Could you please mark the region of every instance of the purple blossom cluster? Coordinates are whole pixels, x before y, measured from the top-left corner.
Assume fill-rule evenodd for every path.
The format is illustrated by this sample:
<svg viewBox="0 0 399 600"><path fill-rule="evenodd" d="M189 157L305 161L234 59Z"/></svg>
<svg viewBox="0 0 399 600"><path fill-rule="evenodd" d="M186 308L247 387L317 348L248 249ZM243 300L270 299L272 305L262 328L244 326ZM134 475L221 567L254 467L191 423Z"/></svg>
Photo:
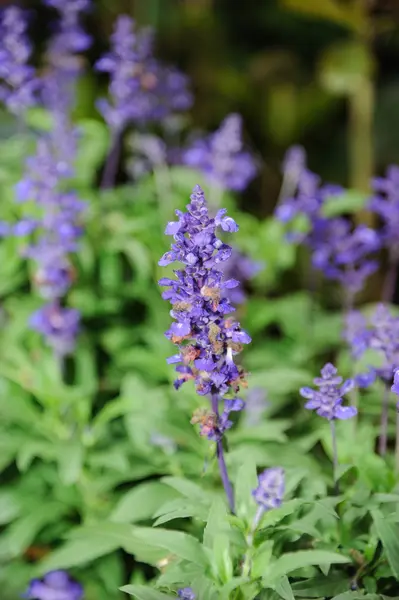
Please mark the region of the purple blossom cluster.
<svg viewBox="0 0 399 600"><path fill-rule="evenodd" d="M206 138L198 140L188 149L183 154L182 159L184 164L201 170L210 182L223 189L237 191L243 191L255 176L257 171L256 162L250 153L244 149L242 138L242 117L237 114L230 114L224 120L218 130Z"/></svg>
<svg viewBox="0 0 399 600"><path fill-rule="evenodd" d="M183 263L184 268L174 270L175 279L162 278L159 285L169 288L163 293L163 298L170 301L172 305L171 315L175 320L165 335L179 348L179 353L167 359L170 364L177 364L178 377L175 382L176 390L188 380L193 380L198 394L203 395L210 394L215 398L237 394L246 377L243 370L234 363L234 356L241 352L243 344L248 344L251 340L248 334L240 328L240 324L226 316L235 310L224 291L238 287L238 281L234 279L226 280L217 266L230 258L232 249L215 235L218 228L226 232L234 232L239 229L234 220L226 215L226 209L219 210L215 218L210 217L202 188L195 186L185 213L176 210L178 221L167 224L165 233L175 238L170 251L166 252L159 262L162 267L177 261ZM225 400L224 412L219 417L217 404L210 414L203 415L202 434L211 439L218 439L231 424L228 416L230 412L240 410L244 404L239 398Z"/></svg>
<svg viewBox="0 0 399 600"><path fill-rule="evenodd" d="M258 478L258 484L257 489L253 490L252 494L256 502L263 511L266 511L280 507L282 503L285 491L285 478L284 469L277 467L267 469L260 474Z"/></svg>
<svg viewBox="0 0 399 600"><path fill-rule="evenodd" d="M161 120L174 111L183 111L189 109L192 103L192 96L188 89L188 82L186 77L175 68L162 66L153 55L153 33L147 30L137 31L133 20L128 15L120 15L116 22L114 32L111 38L111 50L96 63L97 70L109 74L111 80L109 88L110 99L103 99L98 102L98 108L107 123L114 134L120 132L130 123L142 123Z"/></svg>
<svg viewBox="0 0 399 600"><path fill-rule="evenodd" d="M182 600L196 600L196 595L190 587L184 587L186 588L179 589L177 593L179 598Z"/></svg>
<svg viewBox="0 0 399 600"><path fill-rule="evenodd" d="M380 367L370 366L368 373L358 375L356 379L358 384L365 387L373 382L376 376L380 376L388 385L392 381L393 373L399 363L399 317L394 317L387 306L383 304L379 304L370 319L369 324L360 312L354 311L349 318L351 326L347 340L351 346L353 356L358 359L364 354L366 350L372 350L377 351L382 358L382 364Z"/></svg>
<svg viewBox="0 0 399 600"><path fill-rule="evenodd" d="M297 149L290 152L284 163L285 170L284 181L289 181L291 195L283 197L276 210L276 217L284 223L291 223L296 216L306 217L307 229L306 233L290 232L286 237L292 241L305 243L311 250L313 267L323 272L327 278L339 282L346 292L348 307L352 305L354 295L362 289L365 281L378 267L377 261L369 257L381 248L380 236L372 229L363 225L353 227L350 221L344 217L329 218L324 216L323 209L327 199L341 194L344 190L339 186L320 184L320 178L307 169L303 152Z"/></svg>
<svg viewBox="0 0 399 600"><path fill-rule="evenodd" d="M397 395L399 396L399 368L396 368L394 372L394 379L393 384L391 387L391 391ZM399 412L399 400L397 403L397 408Z"/></svg>
<svg viewBox="0 0 399 600"><path fill-rule="evenodd" d="M67 74L75 74L80 70L81 64L81 58L79 54L87 49L91 43L91 38L80 25L81 14L89 9L91 5L91 0L44 0L47 5L56 9L59 13L59 17L55 34L52 38L48 50L48 56L51 67L65 76Z"/></svg>
<svg viewBox="0 0 399 600"><path fill-rule="evenodd" d="M28 64L31 53L31 44L26 34L27 24L26 13L17 6L10 6L3 10L0 17L0 101L4 103L9 111L17 116L21 116L25 110L36 103L36 94L39 83L33 67Z"/></svg>
<svg viewBox="0 0 399 600"><path fill-rule="evenodd" d="M350 379L343 382L343 378L337 374L337 370L331 363L327 363L321 370L321 377L318 377L313 380L318 389L317 390L307 387L300 388L300 395L308 400L304 407L316 411L318 415L327 419L330 421L336 419L345 420L357 415L357 409L352 406L347 407L342 406L343 396L351 390L354 386L354 382Z"/></svg>
<svg viewBox="0 0 399 600"><path fill-rule="evenodd" d="M369 208L379 216L382 222L382 228L380 235L383 245L389 249L392 256L392 260L399 260L399 239L398 235L399 225L399 167L395 165L391 165L388 169L385 177L377 177L372 180L372 185L375 192L369 203Z"/></svg>
<svg viewBox="0 0 399 600"><path fill-rule="evenodd" d="M30 582L27 592L23 596L28 599L37 600L82 600L84 592L83 588L81 584L71 579L67 572L61 570L48 572L42 580L38 579L35 579Z"/></svg>

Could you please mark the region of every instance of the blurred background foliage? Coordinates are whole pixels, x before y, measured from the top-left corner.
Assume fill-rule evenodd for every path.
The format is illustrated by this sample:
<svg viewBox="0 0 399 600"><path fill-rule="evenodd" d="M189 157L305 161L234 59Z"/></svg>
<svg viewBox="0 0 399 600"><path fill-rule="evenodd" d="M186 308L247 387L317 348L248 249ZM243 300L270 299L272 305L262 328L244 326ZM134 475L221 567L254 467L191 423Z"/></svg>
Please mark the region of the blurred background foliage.
<svg viewBox="0 0 399 600"><path fill-rule="evenodd" d="M244 116L246 140L258 156L262 169L242 199L242 207L262 216L272 212L279 191L281 159L287 147L296 142L307 148L310 168L320 174L322 178L366 191L371 174L383 172L386 166L399 160L396 135L399 125L399 115L396 109L399 98L399 4L394 0L218 0L98 0L87 18L87 26L95 41L89 55L91 63L104 50L116 16L122 12L132 15L140 25L150 25L156 29L157 54L167 62L178 65L192 80L196 99L186 127L210 130L215 129L227 112L238 111ZM93 100L105 83L91 70L81 84L78 116L99 118ZM41 52L48 34L49 12L37 1L26 1L22 5L38 12L39 18L32 23L37 52Z"/></svg>

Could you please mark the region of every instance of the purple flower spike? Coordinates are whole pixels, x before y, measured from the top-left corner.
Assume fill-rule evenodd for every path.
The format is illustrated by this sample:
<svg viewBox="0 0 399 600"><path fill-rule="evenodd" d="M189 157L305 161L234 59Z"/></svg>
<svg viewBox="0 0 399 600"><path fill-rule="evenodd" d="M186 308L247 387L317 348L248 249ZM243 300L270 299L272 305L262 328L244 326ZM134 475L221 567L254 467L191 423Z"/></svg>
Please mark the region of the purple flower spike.
<svg viewBox="0 0 399 600"><path fill-rule="evenodd" d="M187 587L185 588L179 589L177 593L179 598L182 600L196 600L197 596L196 595L191 588Z"/></svg>
<svg viewBox="0 0 399 600"><path fill-rule="evenodd" d="M276 508L279 508L282 504L285 491L285 476L283 468L276 467L267 469L260 474L258 478L258 486L252 493L253 496L259 507L266 511Z"/></svg>
<svg viewBox="0 0 399 600"><path fill-rule="evenodd" d="M184 164L201 170L212 183L216 183L220 188L236 191L243 191L256 174L257 168L254 160L250 153L243 149L242 134L242 120L239 114L231 114L226 117L217 131L205 139L196 141L183 155ZM237 231L234 221L229 219L221 226L227 231ZM219 211L217 219L223 214Z"/></svg>
<svg viewBox="0 0 399 600"><path fill-rule="evenodd" d="M27 23L25 13L16 6L10 6L2 11L0 26L0 99L14 115L21 115L37 101L36 94L38 87L38 81L35 76L35 69L27 64L31 54L31 45L26 35Z"/></svg>
<svg viewBox="0 0 399 600"><path fill-rule="evenodd" d="M63 307L56 302L44 306L34 313L31 317L30 322L30 326L44 336L49 346L53 349L57 356L61 357L71 353L75 345L75 341L79 331L80 315L77 310Z"/></svg>
<svg viewBox="0 0 399 600"><path fill-rule="evenodd" d="M242 345L250 343L251 339L247 333L241 330L239 323L226 319L226 315L234 310L224 294L226 282L221 271L217 267L231 251L230 247L223 243L216 236L216 230L221 221L227 221L224 210L218 220L210 217L202 189L198 185L194 190L186 213L178 213L179 221L168 226L166 234L175 236L171 251L166 253L158 264L165 265L174 260L182 263L185 268L175 271L176 279L163 278L159 283L169 289L162 295L172 303L171 313L175 321L166 334L179 348L181 365L177 368L179 375L176 388L189 379L194 381L198 395L217 394L224 396L229 392L235 394L239 390L243 377L243 371L234 364L233 356L240 352ZM168 362L176 362L177 358L173 357Z"/></svg>
<svg viewBox="0 0 399 600"><path fill-rule="evenodd" d="M342 377L337 375L337 370L331 363L327 363L321 371L321 377L315 378L314 383L320 389L316 390L306 387L300 389L300 395L308 400L304 407L311 410L316 410L317 414L329 420L338 419L348 419L356 415L357 411L355 407L342 407L343 396L351 390L354 386L353 380L347 380L342 384Z"/></svg>
<svg viewBox="0 0 399 600"><path fill-rule="evenodd" d="M111 100L103 99L98 103L98 108L111 129L115 133L120 132L130 123L142 123L161 120L175 111L185 111L191 106L192 98L188 88L187 78L176 70L162 66L153 56L153 37L152 32L147 30L137 31L133 20L128 15L121 15L117 19L111 41L111 51L101 58L96 64L97 71L108 73L111 79L109 90Z"/></svg>
<svg viewBox="0 0 399 600"><path fill-rule="evenodd" d="M394 380L393 384L391 388L391 391L396 394L399 395L399 369L396 369L394 373ZM398 410L399 408L399 401L397 404Z"/></svg>
<svg viewBox="0 0 399 600"><path fill-rule="evenodd" d="M67 572L59 570L50 572L45 575L43 580L35 579L30 582L27 592L24 595L25 598L35 600L82 600L84 592L81 584L71 579Z"/></svg>

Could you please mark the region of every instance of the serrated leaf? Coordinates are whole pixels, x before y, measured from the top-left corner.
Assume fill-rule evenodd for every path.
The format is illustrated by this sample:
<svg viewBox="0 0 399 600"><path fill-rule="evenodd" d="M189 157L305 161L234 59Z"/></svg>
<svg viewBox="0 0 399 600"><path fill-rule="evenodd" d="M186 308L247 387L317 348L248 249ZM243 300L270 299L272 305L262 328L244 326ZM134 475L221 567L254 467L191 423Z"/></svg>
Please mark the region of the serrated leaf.
<svg viewBox="0 0 399 600"><path fill-rule="evenodd" d="M245 520L251 519L256 511L256 504L253 499L252 492L257 486L258 482L256 464L248 456L238 470L235 485L235 494L236 512L238 516Z"/></svg>
<svg viewBox="0 0 399 600"><path fill-rule="evenodd" d="M377 510L373 510L371 513L376 530L384 548L389 564L396 579L399 580L399 527L392 523L387 522L381 512Z"/></svg>

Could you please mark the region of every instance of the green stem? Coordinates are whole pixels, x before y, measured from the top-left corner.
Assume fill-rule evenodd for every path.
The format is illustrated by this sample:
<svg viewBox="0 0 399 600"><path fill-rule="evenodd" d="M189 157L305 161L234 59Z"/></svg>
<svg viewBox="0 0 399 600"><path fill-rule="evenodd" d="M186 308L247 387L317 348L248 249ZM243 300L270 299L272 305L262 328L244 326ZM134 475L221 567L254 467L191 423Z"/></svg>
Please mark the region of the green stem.
<svg viewBox="0 0 399 600"><path fill-rule="evenodd" d="M246 577L250 574L252 558L252 554L254 535L255 532L264 512L264 508L261 506L259 506L249 532L246 537L247 549L242 569L242 576Z"/></svg>

